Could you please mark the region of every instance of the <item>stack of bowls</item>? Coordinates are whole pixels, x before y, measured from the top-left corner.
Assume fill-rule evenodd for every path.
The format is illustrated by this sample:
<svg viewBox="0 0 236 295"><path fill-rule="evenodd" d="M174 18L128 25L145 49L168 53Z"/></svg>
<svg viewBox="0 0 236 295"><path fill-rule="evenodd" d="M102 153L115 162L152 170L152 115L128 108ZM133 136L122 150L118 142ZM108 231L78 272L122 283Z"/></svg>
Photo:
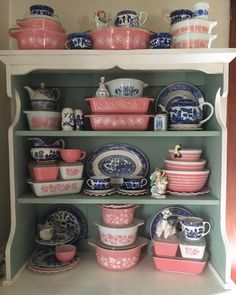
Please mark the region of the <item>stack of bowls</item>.
<svg viewBox="0 0 236 295"><path fill-rule="evenodd" d="M51 7L44 5L32 5L30 8L30 16L23 19L18 19L16 22L20 28L13 28L9 30L9 35L17 40L17 42L19 49L61 49L65 48L65 43L67 39L67 36L64 29L60 23L57 16L54 15L54 11Z"/></svg>
<svg viewBox="0 0 236 295"><path fill-rule="evenodd" d="M95 223L98 226L100 239L98 240L88 242L95 247L96 251L97 260L100 265L108 269L117 270L122 270L130 268L136 265L139 259L141 248L147 243L146 239L137 236L138 227L144 224L144 221L136 218L134 218L134 211L139 206L129 205L101 205L103 219ZM113 260L109 259L111 256Z"/></svg>
<svg viewBox="0 0 236 295"><path fill-rule="evenodd" d="M184 9L174 10L170 15L171 21L171 31L173 38L173 48L210 48L212 42L218 35L211 35L212 29L217 25L217 21L208 21L208 13L205 15L200 15L190 10Z"/></svg>
<svg viewBox="0 0 236 295"><path fill-rule="evenodd" d="M197 194L203 191L207 181L210 171L209 169L204 169L206 164L206 160L200 158L202 150L192 149L184 149L179 151L179 157L175 156L175 150L169 150L169 159L164 160L165 166L165 171L167 178L168 176L168 181L167 190L172 192L184 194L185 193L190 193Z"/></svg>

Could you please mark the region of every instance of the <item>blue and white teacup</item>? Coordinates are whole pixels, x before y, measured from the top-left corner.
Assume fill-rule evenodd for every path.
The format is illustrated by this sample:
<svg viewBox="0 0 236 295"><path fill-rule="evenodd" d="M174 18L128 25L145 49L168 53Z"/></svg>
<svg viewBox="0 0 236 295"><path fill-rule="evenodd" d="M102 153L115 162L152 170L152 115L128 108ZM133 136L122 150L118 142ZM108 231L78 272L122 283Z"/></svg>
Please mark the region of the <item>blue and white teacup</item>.
<svg viewBox="0 0 236 295"><path fill-rule="evenodd" d="M37 5L32 5L30 8L30 14L33 15L43 15L53 17L54 15L54 9L46 5L35 4Z"/></svg>
<svg viewBox="0 0 236 295"><path fill-rule="evenodd" d="M93 190L106 190L110 188L110 181L111 181L110 177L96 176L91 176L86 182L89 187Z"/></svg>
<svg viewBox="0 0 236 295"><path fill-rule="evenodd" d="M195 4L194 3L193 16L195 18L209 19L208 18L209 8L209 4L205 2L199 2Z"/></svg>
<svg viewBox="0 0 236 295"><path fill-rule="evenodd" d="M68 49L91 49L92 47L92 42L91 38L87 33L75 32L68 35L68 39L65 43L65 47Z"/></svg>
<svg viewBox="0 0 236 295"><path fill-rule="evenodd" d="M211 227L211 226L209 222L206 222L202 220L204 219L197 217L185 217L181 222L182 230L184 234L185 238L189 239L190 240L198 240L210 233Z"/></svg>
<svg viewBox="0 0 236 295"><path fill-rule="evenodd" d="M203 104L198 105L198 103L192 100L184 99L181 96L180 99L178 99L171 104L168 109L169 119L169 123L172 124L196 124L201 125L206 122L212 117L214 113L214 109L213 105L207 102L201 103ZM210 112L208 116L204 119L203 118L203 108L204 106L210 108Z"/></svg>
<svg viewBox="0 0 236 295"><path fill-rule="evenodd" d="M164 19L167 23L172 25L179 22L183 20L189 19L193 17L193 11L186 9L179 9L171 12L171 13L164 16Z"/></svg>
<svg viewBox="0 0 236 295"><path fill-rule="evenodd" d="M118 11L115 21L115 26L118 27L142 27L147 20L148 14L147 16L147 12L143 11L142 11L138 13L136 11L132 10L123 10L119 12Z"/></svg>
<svg viewBox="0 0 236 295"><path fill-rule="evenodd" d="M137 190L141 189L147 185L147 179L142 177L143 176L135 176L131 177L127 177L123 178L123 181L122 188L129 190Z"/></svg>
<svg viewBox="0 0 236 295"><path fill-rule="evenodd" d="M150 48L156 49L156 48L160 49L171 48L172 40L172 34L171 34L167 32L158 32L160 33L155 33L150 36Z"/></svg>

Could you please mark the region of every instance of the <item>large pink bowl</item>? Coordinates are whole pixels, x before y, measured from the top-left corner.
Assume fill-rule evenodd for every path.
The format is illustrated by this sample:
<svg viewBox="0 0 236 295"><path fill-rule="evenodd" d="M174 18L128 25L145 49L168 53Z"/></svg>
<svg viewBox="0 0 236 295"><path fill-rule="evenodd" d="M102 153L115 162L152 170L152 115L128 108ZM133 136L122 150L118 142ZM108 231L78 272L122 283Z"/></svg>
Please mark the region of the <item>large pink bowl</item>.
<svg viewBox="0 0 236 295"><path fill-rule="evenodd" d="M117 271L129 269L135 266L138 262L140 258L141 248L147 244L147 239L143 238L138 238L134 245L133 245L129 247L125 247L121 250L113 249L110 247L103 246L101 242L95 241L89 241L88 243L96 249L96 255L98 264L107 269Z"/></svg>
<svg viewBox="0 0 236 295"><path fill-rule="evenodd" d="M17 40L17 42L19 49L64 49L65 47L65 43L67 39L67 35L64 33L54 31L50 30L34 28L24 28L20 29L12 29L9 31L9 35Z"/></svg>
<svg viewBox="0 0 236 295"><path fill-rule="evenodd" d="M201 159L201 160L194 162L182 161L168 160L164 160L165 166L165 168L169 170L184 171L202 171L204 168L206 164L206 160Z"/></svg>
<svg viewBox="0 0 236 295"><path fill-rule="evenodd" d="M145 114L148 110L149 104L154 101L154 98L147 98L141 97L137 98L133 97L114 97L102 98L99 97L95 98L86 98L85 100L89 102L90 103L91 111L94 113L117 113L115 114L122 113L131 113L136 114L140 113Z"/></svg>
<svg viewBox="0 0 236 295"><path fill-rule="evenodd" d="M181 171L167 170L163 170L166 174L168 178L168 181L167 190L183 193L184 192L192 193L200 191L203 189L207 181L209 174L210 170L198 171Z"/></svg>
<svg viewBox="0 0 236 295"><path fill-rule="evenodd" d="M120 28L109 28L96 30L91 32L90 35L93 41L93 49L114 50L122 50L127 49L125 50L136 49L144 49L148 48L149 42L149 38L151 33L143 29L139 28Z"/></svg>
<svg viewBox="0 0 236 295"><path fill-rule="evenodd" d="M115 226L123 226L130 225L133 221L134 213L136 208L140 206L134 206L126 208L108 208L101 205L100 205L102 212L103 222L108 225Z"/></svg>
<svg viewBox="0 0 236 295"><path fill-rule="evenodd" d="M58 21L49 19L47 18L39 18L33 17L35 18L29 17L24 19L19 19L16 21L17 25L23 28L36 28L50 30L65 33L65 30Z"/></svg>

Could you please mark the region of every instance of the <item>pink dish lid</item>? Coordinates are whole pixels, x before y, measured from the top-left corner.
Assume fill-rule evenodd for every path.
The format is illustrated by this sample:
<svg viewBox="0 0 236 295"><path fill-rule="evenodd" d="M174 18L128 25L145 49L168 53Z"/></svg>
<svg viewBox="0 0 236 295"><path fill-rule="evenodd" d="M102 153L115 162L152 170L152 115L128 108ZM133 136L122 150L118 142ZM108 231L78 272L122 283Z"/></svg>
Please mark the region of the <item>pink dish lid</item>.
<svg viewBox="0 0 236 295"><path fill-rule="evenodd" d="M94 223L96 225L109 228L128 228L136 226L142 225L144 224L144 220L138 219L139 218L134 218L132 223L128 225L122 226L112 225L108 225L101 220L98 221Z"/></svg>
<svg viewBox="0 0 236 295"><path fill-rule="evenodd" d="M47 168L52 167L58 167L58 164L57 164L53 162L54 163L48 163L50 162L45 163L39 162L41 163L37 162L33 162L33 161L29 163L28 162L28 166L32 167L36 167L38 168L43 167L41 168L45 167L49 167Z"/></svg>
<svg viewBox="0 0 236 295"><path fill-rule="evenodd" d="M58 165L61 166L71 166L69 167L78 166L83 166L84 164L82 162L78 161L76 162L71 163L65 162L59 162Z"/></svg>

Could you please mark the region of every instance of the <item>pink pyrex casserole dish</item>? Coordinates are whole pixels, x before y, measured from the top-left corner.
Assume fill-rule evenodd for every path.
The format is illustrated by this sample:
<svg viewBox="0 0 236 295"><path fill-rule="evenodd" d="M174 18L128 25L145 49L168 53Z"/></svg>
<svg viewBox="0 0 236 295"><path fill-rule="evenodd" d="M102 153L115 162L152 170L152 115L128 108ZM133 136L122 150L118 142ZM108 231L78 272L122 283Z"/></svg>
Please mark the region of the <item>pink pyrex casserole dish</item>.
<svg viewBox="0 0 236 295"><path fill-rule="evenodd" d="M86 118L87 116L90 120L91 125L93 130L107 130L105 131L114 130L130 130L128 131L135 130L146 130L148 126L149 120L149 119L155 117L152 115L136 114L104 114L100 114L98 115L85 115Z"/></svg>
<svg viewBox="0 0 236 295"><path fill-rule="evenodd" d="M65 33L65 30L58 21L45 18L28 17L28 18L16 20L17 25L23 28L36 28L49 30Z"/></svg>
<svg viewBox="0 0 236 295"><path fill-rule="evenodd" d="M91 111L94 113L114 113L118 114L125 113L133 113L137 114L141 113L145 114L148 110L149 104L154 101L154 98L147 98L141 97L137 98L133 97L109 97L107 98L86 98L85 100L90 103Z"/></svg>
<svg viewBox="0 0 236 295"><path fill-rule="evenodd" d="M139 261L140 258L141 248L147 244L147 239L139 237L138 237L135 243L132 245L118 249L117 248L104 245L99 241L93 240L91 240L87 243L94 247L96 251L96 255L98 264L107 269L111 270L115 270L117 271L129 269L135 266L136 266Z"/></svg>
<svg viewBox="0 0 236 295"><path fill-rule="evenodd" d="M92 39L93 43L93 49L114 50L122 50L127 49L125 50L138 49L144 49L148 48L149 42L149 38L151 33L143 29L139 28L118 28L109 28L96 30L89 33Z"/></svg>

